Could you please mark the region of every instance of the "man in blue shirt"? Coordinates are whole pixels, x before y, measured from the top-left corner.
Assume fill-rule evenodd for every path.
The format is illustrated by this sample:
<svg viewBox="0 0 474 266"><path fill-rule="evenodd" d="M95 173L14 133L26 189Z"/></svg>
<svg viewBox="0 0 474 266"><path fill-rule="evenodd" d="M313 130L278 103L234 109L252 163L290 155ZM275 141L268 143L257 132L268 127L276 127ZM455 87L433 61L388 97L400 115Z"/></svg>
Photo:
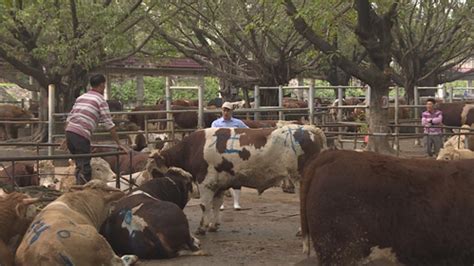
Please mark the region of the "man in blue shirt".
<svg viewBox="0 0 474 266"><path fill-rule="evenodd" d="M212 123L211 127L216 128L220 128L224 127L229 128L248 128L248 126L239 119L235 118L232 117L233 107L233 105L229 102L225 102L222 106L222 117L216 120Z"/></svg>
<svg viewBox="0 0 474 266"><path fill-rule="evenodd" d="M216 128L248 128L248 126L239 119L231 117L234 107L230 102L224 102L222 106L222 117L216 120L212 123L211 127ZM241 210L240 201L241 187L234 187L231 191L234 201L234 210ZM224 209L224 205L223 203L220 209Z"/></svg>

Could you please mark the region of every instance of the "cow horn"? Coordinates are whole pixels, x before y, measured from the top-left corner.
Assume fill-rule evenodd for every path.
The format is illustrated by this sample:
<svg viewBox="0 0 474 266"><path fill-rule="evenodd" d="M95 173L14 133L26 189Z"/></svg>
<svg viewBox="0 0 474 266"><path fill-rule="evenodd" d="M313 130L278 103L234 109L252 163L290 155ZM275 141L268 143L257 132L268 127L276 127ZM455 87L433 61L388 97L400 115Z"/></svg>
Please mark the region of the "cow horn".
<svg viewBox="0 0 474 266"><path fill-rule="evenodd" d="M26 198L22 200L22 203L25 205L29 205L40 201L42 199L38 198Z"/></svg>

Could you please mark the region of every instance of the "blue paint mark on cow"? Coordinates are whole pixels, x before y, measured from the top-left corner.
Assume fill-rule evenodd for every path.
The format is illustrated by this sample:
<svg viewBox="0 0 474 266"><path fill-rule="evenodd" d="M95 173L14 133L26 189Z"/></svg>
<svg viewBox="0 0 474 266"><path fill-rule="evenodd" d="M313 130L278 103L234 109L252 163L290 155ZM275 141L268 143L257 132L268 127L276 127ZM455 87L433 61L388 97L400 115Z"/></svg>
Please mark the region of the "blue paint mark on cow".
<svg viewBox="0 0 474 266"><path fill-rule="evenodd" d="M30 245L37 241L43 232L49 228L50 228L50 226L45 224L43 221L39 220L40 221L36 221L33 225L32 223L32 232L30 233L34 234L32 238L30 240L29 245Z"/></svg>
<svg viewBox="0 0 474 266"><path fill-rule="evenodd" d="M64 264L62 265L69 266L74 266L74 264L68 256L64 255L61 253L59 253L60 259L60 261Z"/></svg>
<svg viewBox="0 0 474 266"><path fill-rule="evenodd" d="M57 236L64 239L65 238L69 238L71 234L70 231L66 230L61 230L57 232Z"/></svg>
<svg viewBox="0 0 474 266"><path fill-rule="evenodd" d="M234 149L228 149L224 150L224 153L229 154L242 152L240 150Z"/></svg>
<svg viewBox="0 0 474 266"><path fill-rule="evenodd" d="M131 210L127 210L124 217L124 222L129 225L130 225L132 221L132 217L133 215Z"/></svg>

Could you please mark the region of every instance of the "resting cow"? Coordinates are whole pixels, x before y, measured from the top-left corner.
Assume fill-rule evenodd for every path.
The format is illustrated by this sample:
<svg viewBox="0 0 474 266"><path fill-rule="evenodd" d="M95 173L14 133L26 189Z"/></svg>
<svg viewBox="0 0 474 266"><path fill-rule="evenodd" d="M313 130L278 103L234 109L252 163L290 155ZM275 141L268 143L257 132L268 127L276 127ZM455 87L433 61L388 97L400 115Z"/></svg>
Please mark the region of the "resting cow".
<svg viewBox="0 0 474 266"><path fill-rule="evenodd" d="M17 162L14 166L12 165L0 170L0 183L5 184L15 184L21 187L28 186L35 186L39 185L39 177L35 169L33 164L25 163L21 163Z"/></svg>
<svg viewBox="0 0 474 266"><path fill-rule="evenodd" d="M199 185L199 189L203 214L198 233L204 234L206 230L216 231L219 220L219 208L222 204L224 191L233 186L242 186L254 188L260 193L273 186L278 185L281 180L287 177L297 180L306 161L320 152L326 146L326 140L323 131L313 126L288 125L277 129L210 128L194 132L174 146L168 149L154 154L156 164L162 173L168 167L175 166L190 172L195 180Z"/></svg>
<svg viewBox="0 0 474 266"><path fill-rule="evenodd" d="M110 188L100 180L93 180L82 186L75 186L70 189L74 192L66 193L45 207L36 217L26 233L16 253L15 265L129 265L137 260L136 256L128 255L121 258L117 256L104 238L97 231L110 213L111 203L123 197L124 193L114 188Z"/></svg>
<svg viewBox="0 0 474 266"><path fill-rule="evenodd" d="M152 259L171 258L180 255L206 255L199 249L198 242L190 235L188 222L182 210L190 198L192 191L192 178L190 174L176 168L171 168L164 176L155 178L145 183L139 187L131 194L117 202L111 215L103 225L101 232L118 254L134 254L143 259Z"/></svg>
<svg viewBox="0 0 474 266"><path fill-rule="evenodd" d="M474 261L474 211L474 172L472 168L474 160L465 160L448 162L423 159L402 159L370 152L338 151L325 151L305 167L301 185L301 220L305 251L309 252L309 235L322 265L355 265L368 255L372 247L390 248L400 262L406 265L471 265Z"/></svg>
<svg viewBox="0 0 474 266"><path fill-rule="evenodd" d="M442 148L439 153L437 157L437 160L457 160L470 159L474 159L474 151L472 151L468 149L457 149L452 147L448 147L446 148Z"/></svg>
<svg viewBox="0 0 474 266"><path fill-rule="evenodd" d="M12 251L7 245L14 236L19 235L22 237L31 222L34 218L27 215L27 209L29 205L38 201L36 198L31 198L24 194L16 192L12 192L4 197L0 197L0 265L13 265L14 259L14 250Z"/></svg>

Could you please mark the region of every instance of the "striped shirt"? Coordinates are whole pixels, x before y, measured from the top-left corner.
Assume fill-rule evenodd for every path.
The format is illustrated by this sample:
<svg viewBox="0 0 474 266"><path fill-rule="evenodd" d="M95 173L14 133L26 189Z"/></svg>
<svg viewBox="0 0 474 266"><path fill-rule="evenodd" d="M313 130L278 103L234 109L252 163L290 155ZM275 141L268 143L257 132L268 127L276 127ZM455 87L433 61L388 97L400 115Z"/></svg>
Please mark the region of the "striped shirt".
<svg viewBox="0 0 474 266"><path fill-rule="evenodd" d="M101 93L91 90L77 98L73 107L67 118L67 124L66 131L72 132L82 136L90 140L93 130L97 127L97 123L100 122L104 123L107 130L112 129L115 125L112 120L108 105L102 94Z"/></svg>

